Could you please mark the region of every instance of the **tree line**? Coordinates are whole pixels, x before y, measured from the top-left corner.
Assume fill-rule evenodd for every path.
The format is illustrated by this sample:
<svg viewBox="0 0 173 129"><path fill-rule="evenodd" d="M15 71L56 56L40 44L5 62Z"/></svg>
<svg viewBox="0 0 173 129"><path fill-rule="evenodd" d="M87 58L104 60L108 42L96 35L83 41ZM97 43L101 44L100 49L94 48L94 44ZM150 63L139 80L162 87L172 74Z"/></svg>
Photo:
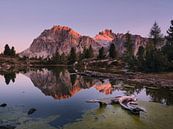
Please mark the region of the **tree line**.
<svg viewBox="0 0 173 129"><path fill-rule="evenodd" d="M152 27L149 34L148 40L146 45L142 46L143 45L140 46L136 55L134 55L134 44L132 40L132 36L128 31L125 35L126 40L125 41L124 46L125 50L123 54L121 59L126 63L128 68L136 71L153 72L168 71L172 71L173 69L173 20L171 20L171 24L167 31L167 35L164 37L158 24L155 22ZM97 59L102 59L106 58L106 57L115 59L118 58L116 48L114 43L111 43L109 49L108 54L107 56L103 47L99 49L99 53L97 57ZM84 49L84 53L82 55L83 58L79 58L81 59L88 58L92 58L93 56L93 51L91 46L90 45L89 49ZM76 53L74 48L72 48L68 59L69 63L74 63L77 59Z"/></svg>
<svg viewBox="0 0 173 129"><path fill-rule="evenodd" d="M45 59L45 62L51 64L73 64L77 61L81 61L85 59L89 59L94 58L94 51L91 45L88 48L84 47L82 53L76 53L76 50L73 46L71 49L68 56L63 53L60 55L58 52L53 55L52 58L49 58ZM107 55L111 58L114 58L115 59L117 54L116 53L116 48L114 44L112 43L110 46L109 51L109 55ZM99 49L99 53L98 54L97 59L105 59L107 57L105 51L105 50L103 47Z"/></svg>
<svg viewBox="0 0 173 129"><path fill-rule="evenodd" d="M171 24L167 31L167 35L164 37L158 24L155 22L152 27L149 34L148 40L146 45L140 46L136 55L134 55L134 44L132 40L132 36L128 31L125 35L124 51L122 56L119 58L117 50L115 43L111 43L108 49L110 50L106 51L104 47L101 47L98 52L97 59L106 59L104 58L118 59L118 58L124 61L129 69L141 71L150 72L168 71L173 70L173 20L171 20ZM77 61L81 61L85 59L89 59L94 57L94 51L91 45L88 48L84 47L82 53L78 52L78 54L73 46L67 56L64 52L60 55L58 52L54 54L51 58L41 59L43 64L73 64ZM13 47L10 48L8 44L6 44L4 50L3 54L6 56L15 56L16 54L15 48Z"/></svg>
<svg viewBox="0 0 173 129"><path fill-rule="evenodd" d="M135 56L131 53L132 49L133 49L131 43L131 38L129 34L127 34L126 50L125 55L124 61L127 62L128 67L132 69L142 71L149 72L153 72L168 71L173 70L173 20L171 20L171 24L168 30L167 31L167 36L163 37L163 35L161 32L161 30L158 24L155 22L152 27L149 34L148 43L147 42L146 46L140 46L138 50L137 55Z"/></svg>
<svg viewBox="0 0 173 129"><path fill-rule="evenodd" d="M11 47L11 49L7 43L4 48L3 55L6 56L11 56L12 57L16 55L16 51L14 47L14 46Z"/></svg>

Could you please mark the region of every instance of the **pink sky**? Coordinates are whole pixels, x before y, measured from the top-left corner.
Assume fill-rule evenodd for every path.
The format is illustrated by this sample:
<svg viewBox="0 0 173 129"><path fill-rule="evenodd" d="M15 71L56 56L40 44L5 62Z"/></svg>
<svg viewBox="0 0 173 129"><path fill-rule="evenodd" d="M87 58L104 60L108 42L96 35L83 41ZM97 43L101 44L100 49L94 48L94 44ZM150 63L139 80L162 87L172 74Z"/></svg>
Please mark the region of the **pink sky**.
<svg viewBox="0 0 173 129"><path fill-rule="evenodd" d="M63 25L68 26L80 33L84 35L88 35L92 37L96 35L100 31L107 28L112 30L116 33L124 33L128 31L134 34L139 34L143 36L148 36L149 31L154 22L157 21L161 28L164 35L170 24L170 20L173 19L173 15L172 14L173 10L172 6L173 2L172 0L145 0L141 1L137 0L77 0L27 0L29 1L17 0L13 1L9 0L1 0L0 3L0 51L2 52L5 45L7 42L10 46L14 45L18 53L19 52L28 48L32 42L34 38L38 37L41 32L45 29L51 28L54 25Z"/></svg>

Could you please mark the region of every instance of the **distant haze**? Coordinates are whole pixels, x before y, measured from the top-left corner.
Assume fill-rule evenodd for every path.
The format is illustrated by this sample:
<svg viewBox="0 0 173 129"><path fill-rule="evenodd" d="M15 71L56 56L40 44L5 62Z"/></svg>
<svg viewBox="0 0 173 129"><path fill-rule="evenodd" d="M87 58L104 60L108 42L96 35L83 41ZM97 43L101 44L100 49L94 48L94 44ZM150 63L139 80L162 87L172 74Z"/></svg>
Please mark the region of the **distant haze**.
<svg viewBox="0 0 173 129"><path fill-rule="evenodd" d="M170 20L173 19L173 0L0 0L0 52L2 52L5 44L9 44L11 46L15 46L17 52L22 51L30 46L34 38L38 37L41 32L45 29L49 29L54 25L64 25L70 27L78 32L83 35L88 35L94 37L98 32L103 30L107 28L116 33L124 33L128 31L134 34L139 34L143 36L148 36L149 31L154 22L157 21L161 28L164 35L170 24Z"/></svg>

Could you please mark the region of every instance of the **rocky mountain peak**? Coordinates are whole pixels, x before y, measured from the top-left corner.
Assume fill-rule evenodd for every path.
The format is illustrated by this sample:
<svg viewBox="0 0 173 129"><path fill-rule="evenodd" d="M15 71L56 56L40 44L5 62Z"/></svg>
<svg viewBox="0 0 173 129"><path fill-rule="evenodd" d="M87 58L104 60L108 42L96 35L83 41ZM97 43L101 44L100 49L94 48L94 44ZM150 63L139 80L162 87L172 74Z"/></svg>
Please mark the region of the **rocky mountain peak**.
<svg viewBox="0 0 173 129"><path fill-rule="evenodd" d="M106 29L104 30L100 32L99 31L99 35L103 35L112 36L113 34L112 30L110 29Z"/></svg>
<svg viewBox="0 0 173 129"><path fill-rule="evenodd" d="M116 39L116 34L111 31L113 30L109 29L105 29L104 31L98 32L100 33L95 36L95 40L98 42L111 42L115 37Z"/></svg>
<svg viewBox="0 0 173 129"><path fill-rule="evenodd" d="M52 32L57 33L58 32L67 33L74 36L79 37L80 37L80 34L72 29L70 27L57 25L56 27L56 25L52 27L51 30Z"/></svg>
<svg viewBox="0 0 173 129"><path fill-rule="evenodd" d="M95 56L97 56L98 52L101 47L104 47L106 52L107 52L110 45L110 43L114 43L116 46L117 50L120 56L124 51L124 44L126 40L125 35L126 34L116 34L109 29L105 29L105 30L100 32L93 38L92 38L88 36L83 36L69 27L57 25L58 26L54 26L50 29L47 29L42 32L36 39L34 39L30 47L24 51L19 54L22 57L27 56L25 57L33 58L31 57L38 58L43 58L52 57L57 51L60 55L63 53L66 55L68 55L72 47L76 48L76 53L82 53L84 49L85 48L89 48L89 46L92 46ZM132 35L132 40L134 47L134 54L136 54L138 50L139 46L143 45L144 47L147 41L146 38L144 38L138 35Z"/></svg>

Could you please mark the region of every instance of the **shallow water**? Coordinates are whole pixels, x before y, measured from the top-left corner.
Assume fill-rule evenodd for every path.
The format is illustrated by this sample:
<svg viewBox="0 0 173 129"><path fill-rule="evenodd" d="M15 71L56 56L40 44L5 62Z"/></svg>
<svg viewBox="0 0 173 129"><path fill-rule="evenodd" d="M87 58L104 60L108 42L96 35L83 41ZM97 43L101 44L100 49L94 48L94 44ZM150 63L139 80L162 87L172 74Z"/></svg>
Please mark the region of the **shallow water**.
<svg viewBox="0 0 173 129"><path fill-rule="evenodd" d="M26 72L12 73L4 74L0 75L0 103L7 103L7 107L4 108L0 107L0 124L5 122L9 122L18 123L17 126L18 129L36 129L40 128L44 129L62 128L60 127L69 128L104 128L113 128L129 128L127 129L136 128L144 128L148 129L150 126L154 128L161 129L164 127L171 127L173 118L173 91L166 89L153 89L145 88L138 86L133 86L125 84L122 82L117 80L113 80L94 78L85 77L73 74L73 70L62 67L55 67L57 68L41 69L33 69ZM147 113L141 114L138 117L128 113L119 107L119 105L109 106L104 109L99 109L97 104L92 104L86 103L86 100L92 99L103 98L113 96L126 95L130 95L132 94L136 95L140 103L147 111ZM38 110L31 115L29 117L27 113L30 108L34 108ZM102 114L100 117L100 113ZM102 115L104 116L102 119Z"/></svg>

